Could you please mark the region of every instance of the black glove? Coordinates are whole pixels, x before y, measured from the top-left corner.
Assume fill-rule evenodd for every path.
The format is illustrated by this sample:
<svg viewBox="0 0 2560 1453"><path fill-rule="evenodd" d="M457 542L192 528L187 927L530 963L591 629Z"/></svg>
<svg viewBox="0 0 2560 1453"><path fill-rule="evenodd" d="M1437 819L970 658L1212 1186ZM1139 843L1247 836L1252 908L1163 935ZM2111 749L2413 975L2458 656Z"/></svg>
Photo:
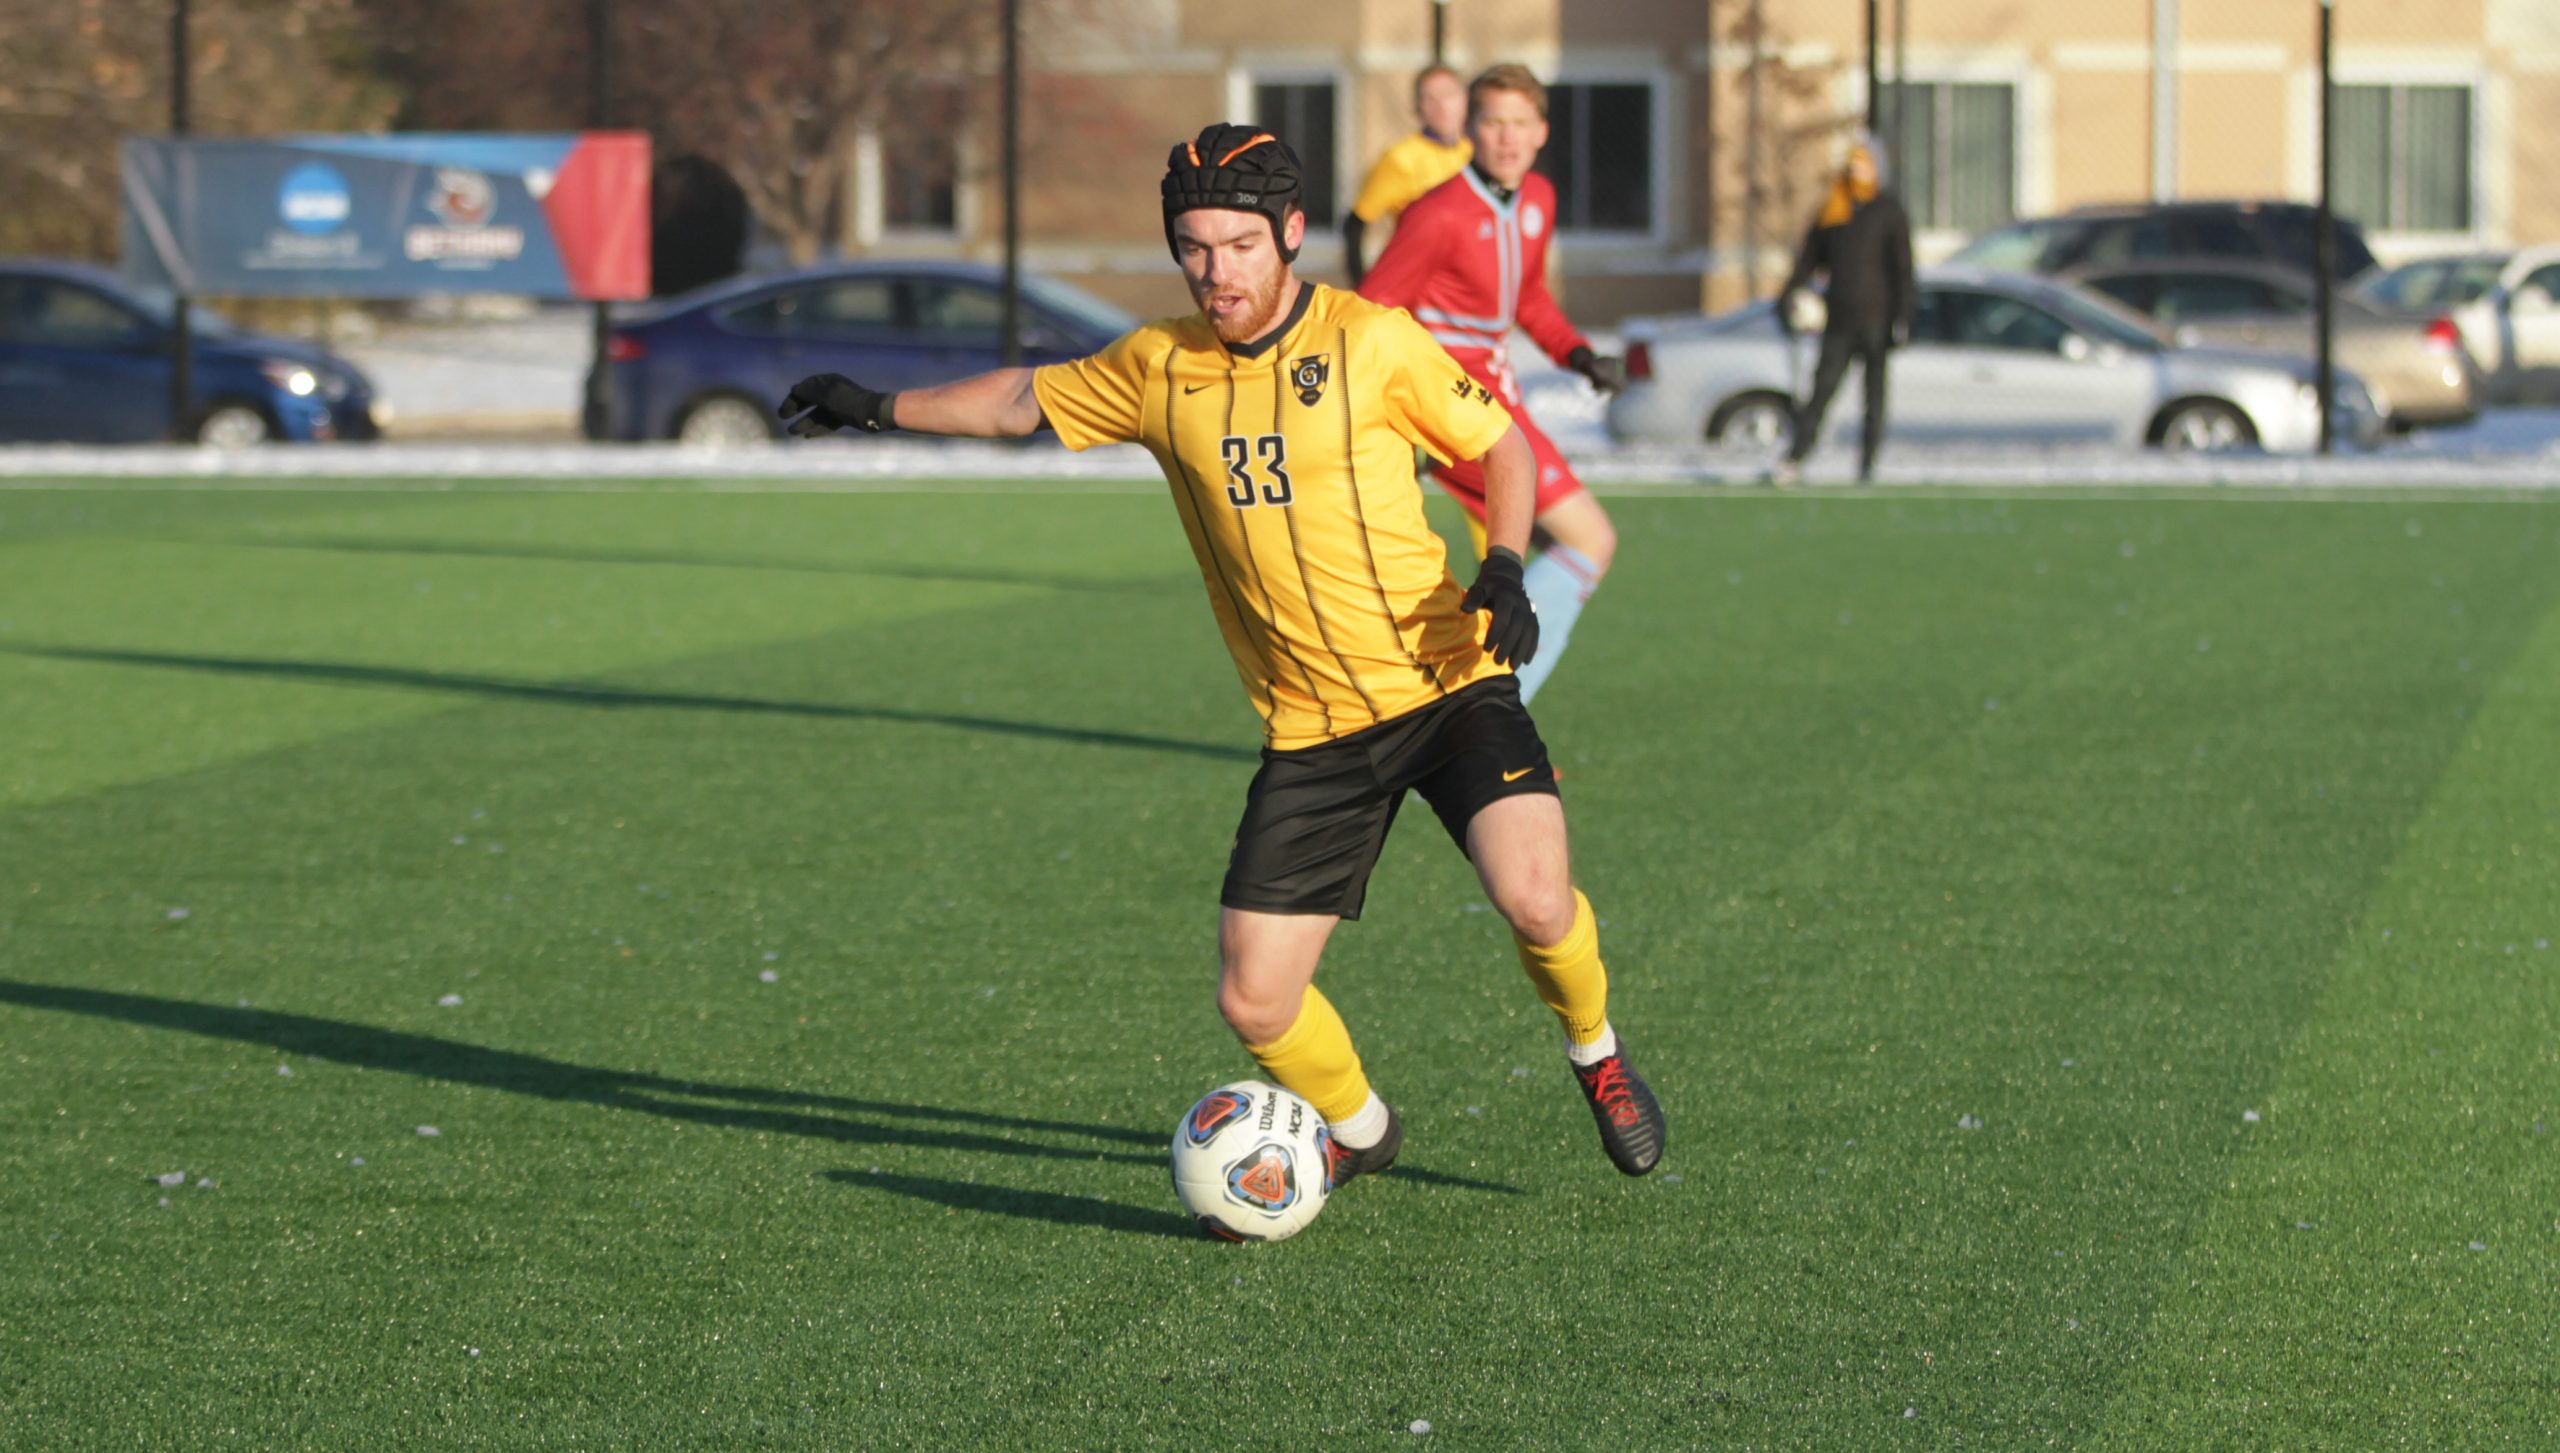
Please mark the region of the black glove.
<svg viewBox="0 0 2560 1453"><path fill-rule="evenodd" d="M1491 617L1484 641L1487 651L1497 663L1515 668L1526 665L1535 655L1540 632L1535 609L1523 583L1523 563L1521 557L1505 547L1495 546L1489 550L1474 584L1461 599L1460 608L1466 612L1489 611Z"/></svg>
<svg viewBox="0 0 2560 1453"><path fill-rule="evenodd" d="M897 428L891 411L894 395L870 389L842 375L829 373L810 376L794 386L778 408L778 415L792 420L788 432L802 438L816 438L850 426L874 433Z"/></svg>
<svg viewBox="0 0 2560 1453"><path fill-rule="evenodd" d="M1568 355L1566 366L1589 380L1596 391L1603 395L1613 394L1625 388L1626 376L1623 358L1614 356L1604 357L1596 356L1588 346L1578 346Z"/></svg>

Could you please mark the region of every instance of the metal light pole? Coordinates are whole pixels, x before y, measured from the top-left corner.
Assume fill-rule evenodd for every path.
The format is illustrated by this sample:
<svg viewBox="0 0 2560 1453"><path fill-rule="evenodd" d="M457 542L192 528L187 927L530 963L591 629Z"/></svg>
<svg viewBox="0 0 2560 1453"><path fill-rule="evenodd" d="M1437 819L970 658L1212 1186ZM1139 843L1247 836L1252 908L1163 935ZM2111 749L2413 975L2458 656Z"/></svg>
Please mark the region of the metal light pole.
<svg viewBox="0 0 2560 1453"><path fill-rule="evenodd" d="M1702 205L1699 214L1702 220L1700 243L1705 260L1705 275L1701 281L1701 303L1709 301L1708 289L1718 269L1716 256L1718 191L1717 184L1717 137L1716 72L1717 44L1715 18L1716 6L1711 0L1705 7L1703 79L1700 84L1701 130L1697 173Z"/></svg>
<svg viewBox="0 0 2560 1453"><path fill-rule="evenodd" d="M1865 59L1866 101L1866 128L1871 138L1879 134L1881 113L1880 58L1881 31L1879 9L1880 0L1866 0L1865 9L1866 54Z"/></svg>
<svg viewBox="0 0 2560 1453"><path fill-rule="evenodd" d="M1002 303L1003 359L1005 367L1018 367L1022 363L1020 268L1020 0L1002 0L1001 182L1004 198Z"/></svg>
<svg viewBox="0 0 2560 1453"><path fill-rule="evenodd" d="M1750 0L1747 18L1748 46L1746 54L1746 166L1743 218L1747 301L1757 302L1761 293L1761 204L1765 182L1765 141L1762 63L1763 25L1763 0Z"/></svg>
<svg viewBox="0 0 2560 1453"><path fill-rule="evenodd" d="M1432 62L1435 66L1445 64L1447 10L1450 0L1432 0L1433 21L1432 26Z"/></svg>
<svg viewBox="0 0 2560 1453"><path fill-rule="evenodd" d="M171 378L169 430L172 441L185 442L192 431L194 407L191 304L182 267L174 299L171 326ZM171 135L182 138L191 131L190 100L191 55L190 38L190 0L175 0L171 13Z"/></svg>
<svg viewBox="0 0 2560 1453"><path fill-rule="evenodd" d="M582 418L588 437L600 440L613 439L611 372L612 317L609 304L599 300L592 305L591 363ZM587 15L589 38L589 125L597 129L607 128L612 123L612 0L588 0Z"/></svg>
<svg viewBox="0 0 2560 1453"><path fill-rule="evenodd" d="M2319 420L2318 451L2323 456L2333 453L2335 374L2333 353L2334 295L2336 264L2332 188L2331 114L2333 95L2333 34L2334 0L2320 0L2318 33L2320 84L2318 115L2318 196L2315 251L2316 343L2315 385Z"/></svg>
<svg viewBox="0 0 2560 1453"><path fill-rule="evenodd" d="M2178 62L2179 0L2153 0L2151 131L2151 195L2154 202L2167 202L2176 196L2178 168Z"/></svg>
<svg viewBox="0 0 2560 1453"><path fill-rule="evenodd" d="M1907 200L1908 190L1901 173L1906 148L1908 25L1911 0L1895 0L1894 23L1893 103L1889 152L1894 170L1890 175Z"/></svg>

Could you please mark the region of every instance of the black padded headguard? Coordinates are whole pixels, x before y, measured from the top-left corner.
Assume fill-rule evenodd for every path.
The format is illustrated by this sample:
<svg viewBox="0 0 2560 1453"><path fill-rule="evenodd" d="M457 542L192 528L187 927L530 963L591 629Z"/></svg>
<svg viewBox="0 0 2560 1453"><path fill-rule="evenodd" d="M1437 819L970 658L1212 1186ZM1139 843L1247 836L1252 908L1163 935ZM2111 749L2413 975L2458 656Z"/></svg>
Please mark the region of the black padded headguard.
<svg viewBox="0 0 2560 1453"><path fill-rule="evenodd" d="M1180 212L1204 208L1246 211L1263 215L1269 223L1284 261L1294 262L1298 251L1285 243L1285 222L1291 208L1299 205L1303 167L1292 149L1272 133L1249 126L1221 123L1205 127L1194 140L1172 147L1161 189L1166 240L1179 261L1173 221Z"/></svg>

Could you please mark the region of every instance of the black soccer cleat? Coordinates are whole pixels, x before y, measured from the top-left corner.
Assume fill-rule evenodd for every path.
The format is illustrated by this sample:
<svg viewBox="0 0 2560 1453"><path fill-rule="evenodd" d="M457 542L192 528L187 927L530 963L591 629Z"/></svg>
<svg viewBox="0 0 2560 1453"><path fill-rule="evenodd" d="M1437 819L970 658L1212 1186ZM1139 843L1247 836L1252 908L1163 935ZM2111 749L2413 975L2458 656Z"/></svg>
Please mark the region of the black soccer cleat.
<svg viewBox="0 0 2560 1453"><path fill-rule="evenodd" d="M1663 1114L1647 1083L1632 1069L1622 1037L1616 1053L1590 1066L1571 1066L1594 1116L1605 1151L1622 1174L1641 1177L1654 1169L1666 1146L1666 1129Z"/></svg>
<svg viewBox="0 0 2560 1453"><path fill-rule="evenodd" d="M1392 1167L1400 1150L1403 1137L1400 1123L1393 1109L1388 1106L1386 1127L1379 1140L1370 1147L1355 1149L1344 1145L1329 1132L1325 1140L1327 1163L1327 1193L1331 1193L1358 1176L1383 1172Z"/></svg>

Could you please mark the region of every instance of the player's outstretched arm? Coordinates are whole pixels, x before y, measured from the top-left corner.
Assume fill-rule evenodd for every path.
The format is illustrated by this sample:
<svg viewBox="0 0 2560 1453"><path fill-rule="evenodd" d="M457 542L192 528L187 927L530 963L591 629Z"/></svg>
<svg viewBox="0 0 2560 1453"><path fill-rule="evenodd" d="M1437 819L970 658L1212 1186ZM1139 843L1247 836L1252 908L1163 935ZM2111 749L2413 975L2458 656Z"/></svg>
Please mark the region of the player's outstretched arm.
<svg viewBox="0 0 2560 1453"><path fill-rule="evenodd" d="M1515 421L1482 458L1486 489L1487 553L1476 580L1461 601L1461 610L1489 612L1485 646L1497 662L1518 668L1535 657L1539 634L1536 612L1524 585L1524 559L1535 515L1536 463L1533 451Z"/></svg>
<svg viewBox="0 0 2560 1453"><path fill-rule="evenodd" d="M789 432L800 437L815 437L850 427L874 433L897 429L923 433L985 438L1026 436L1039 430L1043 420L1029 367L994 370L933 387L890 393L871 389L839 374L813 375L794 386L777 411L792 421Z"/></svg>

